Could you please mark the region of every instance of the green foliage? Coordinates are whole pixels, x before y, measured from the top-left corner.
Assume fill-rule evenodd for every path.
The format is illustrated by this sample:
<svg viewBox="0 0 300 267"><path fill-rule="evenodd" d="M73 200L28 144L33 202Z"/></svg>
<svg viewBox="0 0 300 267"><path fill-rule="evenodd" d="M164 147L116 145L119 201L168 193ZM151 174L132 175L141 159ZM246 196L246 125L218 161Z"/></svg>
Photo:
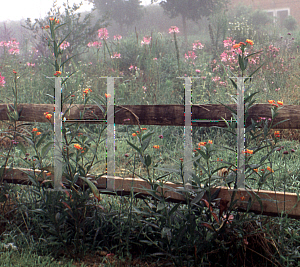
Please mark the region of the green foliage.
<svg viewBox="0 0 300 267"><path fill-rule="evenodd" d="M297 26L297 21L294 17L290 16L288 16L285 20L284 18L283 25L287 30L291 31L296 30Z"/></svg>
<svg viewBox="0 0 300 267"><path fill-rule="evenodd" d="M103 0L90 0L95 6L100 14L105 14L109 16L109 18L115 20L119 25L121 29L121 34L123 26L129 26L136 22L136 21L140 20L143 15L143 13L140 0L126 0L128 1L120 0L109 0L111 1Z"/></svg>

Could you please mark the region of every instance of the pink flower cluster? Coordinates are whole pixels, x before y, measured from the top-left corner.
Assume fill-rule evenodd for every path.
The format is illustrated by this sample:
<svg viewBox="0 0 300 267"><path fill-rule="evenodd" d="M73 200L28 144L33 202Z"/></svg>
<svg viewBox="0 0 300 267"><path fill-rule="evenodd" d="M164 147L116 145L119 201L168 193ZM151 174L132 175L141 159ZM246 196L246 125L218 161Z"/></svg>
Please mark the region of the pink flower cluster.
<svg viewBox="0 0 300 267"><path fill-rule="evenodd" d="M185 53L185 58L186 60L191 59L193 60L197 58L197 56L194 51L188 51L188 54Z"/></svg>
<svg viewBox="0 0 300 267"><path fill-rule="evenodd" d="M113 58L121 58L121 54L116 52L110 57Z"/></svg>
<svg viewBox="0 0 300 267"><path fill-rule="evenodd" d="M152 37L150 36L145 36L143 39L143 41L141 41L141 46L145 45L149 45L151 41Z"/></svg>
<svg viewBox="0 0 300 267"><path fill-rule="evenodd" d="M33 63L27 62L26 64L29 68L30 66L33 67L35 66L35 63Z"/></svg>
<svg viewBox="0 0 300 267"><path fill-rule="evenodd" d="M89 42L87 45L88 47L92 47L101 48L102 47L102 43L97 41L93 42Z"/></svg>
<svg viewBox="0 0 300 267"><path fill-rule="evenodd" d="M138 70L137 66L131 65L129 68L130 71L134 70L132 69Z"/></svg>
<svg viewBox="0 0 300 267"><path fill-rule="evenodd" d="M194 52L195 50L199 50L204 48L204 45L199 41L195 41L193 44L193 48Z"/></svg>
<svg viewBox="0 0 300 267"><path fill-rule="evenodd" d="M179 33L180 32L178 27L174 26L171 26L169 29L169 33Z"/></svg>
<svg viewBox="0 0 300 267"><path fill-rule="evenodd" d="M117 40L121 40L122 38L122 36L120 35L114 35L114 40L116 41Z"/></svg>
<svg viewBox="0 0 300 267"><path fill-rule="evenodd" d="M60 49L64 50L68 47L70 47L70 43L66 41L63 41L60 46Z"/></svg>
<svg viewBox="0 0 300 267"><path fill-rule="evenodd" d="M9 54L18 54L20 53L19 48L19 41L18 43L15 39L11 39L13 40L7 42L3 41L0 42L0 46L5 47L6 47L10 50L8 50Z"/></svg>
<svg viewBox="0 0 300 267"><path fill-rule="evenodd" d="M100 39L104 39L105 40L109 38L108 30L105 28L101 28L99 29L98 30L98 36Z"/></svg>
<svg viewBox="0 0 300 267"><path fill-rule="evenodd" d="M5 81L5 77L2 76L0 72L0 86L4 87L4 86L6 82Z"/></svg>

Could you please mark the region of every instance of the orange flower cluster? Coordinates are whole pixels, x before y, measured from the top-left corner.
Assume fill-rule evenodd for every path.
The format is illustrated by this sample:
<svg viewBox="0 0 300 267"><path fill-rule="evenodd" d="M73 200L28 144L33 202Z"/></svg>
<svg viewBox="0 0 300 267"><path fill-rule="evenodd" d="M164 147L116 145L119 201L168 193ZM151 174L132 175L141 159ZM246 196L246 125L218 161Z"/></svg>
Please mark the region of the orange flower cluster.
<svg viewBox="0 0 300 267"><path fill-rule="evenodd" d="M84 96L88 94L88 92L92 92L93 91L89 88L86 88L83 92L83 96Z"/></svg>
<svg viewBox="0 0 300 267"><path fill-rule="evenodd" d="M111 96L111 94L109 94L105 93L105 97L108 98L112 97Z"/></svg>
<svg viewBox="0 0 300 267"><path fill-rule="evenodd" d="M37 128L33 128L32 131L33 132L37 132L39 130Z"/></svg>
<svg viewBox="0 0 300 267"><path fill-rule="evenodd" d="M241 153L245 154L253 154L253 150L246 149L246 150Z"/></svg>
<svg viewBox="0 0 300 267"><path fill-rule="evenodd" d="M133 138L134 137L138 135L136 133L132 133Z"/></svg>
<svg viewBox="0 0 300 267"><path fill-rule="evenodd" d="M267 169L269 171L272 173L275 171L273 170L268 166Z"/></svg>
<svg viewBox="0 0 300 267"><path fill-rule="evenodd" d="M154 145L153 148L158 149L161 147L158 145Z"/></svg>
<svg viewBox="0 0 300 267"><path fill-rule="evenodd" d="M254 45L254 42L252 40L248 39L246 39L246 43L251 44L249 45Z"/></svg>
<svg viewBox="0 0 300 267"><path fill-rule="evenodd" d="M36 135L36 136L41 135L41 132L37 132Z"/></svg>
<svg viewBox="0 0 300 267"><path fill-rule="evenodd" d="M83 147L79 144L74 144L74 147L78 150L83 150Z"/></svg>
<svg viewBox="0 0 300 267"><path fill-rule="evenodd" d="M48 25L47 25L43 28L48 29L51 27Z"/></svg>
<svg viewBox="0 0 300 267"><path fill-rule="evenodd" d="M52 114L48 113L50 112L45 112L44 115L46 118L46 119L50 120L52 118Z"/></svg>
<svg viewBox="0 0 300 267"><path fill-rule="evenodd" d="M268 103L274 106L278 107L279 105L282 106L283 106L283 101L277 101L277 103L273 100L268 100Z"/></svg>
<svg viewBox="0 0 300 267"><path fill-rule="evenodd" d="M247 38L246 43L242 42L238 43L239 44L234 44L233 47L235 49L240 48L242 45L245 46L248 44L252 46L254 45L254 42L252 40L248 39Z"/></svg>
<svg viewBox="0 0 300 267"><path fill-rule="evenodd" d="M147 130L147 128L141 128L141 130Z"/></svg>
<svg viewBox="0 0 300 267"><path fill-rule="evenodd" d="M207 143L207 142L199 142L198 145L198 147L205 146ZM212 144L214 142L212 140L208 140L208 143L208 144Z"/></svg>
<svg viewBox="0 0 300 267"><path fill-rule="evenodd" d="M58 77L59 76L63 73L60 71L56 71L54 74L54 76Z"/></svg>
<svg viewBox="0 0 300 267"><path fill-rule="evenodd" d="M258 170L257 168L252 170L255 171L257 174Z"/></svg>
<svg viewBox="0 0 300 267"><path fill-rule="evenodd" d="M280 136L280 131L275 131L274 134L275 137L279 138Z"/></svg>

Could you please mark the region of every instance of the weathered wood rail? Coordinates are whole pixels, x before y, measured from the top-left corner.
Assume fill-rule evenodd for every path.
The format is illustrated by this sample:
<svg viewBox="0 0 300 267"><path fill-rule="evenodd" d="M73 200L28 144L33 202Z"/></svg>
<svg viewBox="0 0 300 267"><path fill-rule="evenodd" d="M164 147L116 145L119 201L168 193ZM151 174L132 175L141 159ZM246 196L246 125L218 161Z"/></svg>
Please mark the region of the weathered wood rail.
<svg viewBox="0 0 300 267"><path fill-rule="evenodd" d="M184 126L184 105L125 105L123 106L115 106L115 124L138 125ZM268 191L247 191L242 189L237 192L236 197L238 201L236 205L239 210L246 210L247 204L250 196L253 202L250 211L267 215L277 216L286 211L289 217L300 218L300 208L297 194ZM230 120L232 116L230 111L221 105L206 104L208 105L192 105L192 125L206 127L216 126L223 127L227 126L221 118ZM106 119L100 108L96 105L73 105L64 115L67 122L92 123L99 123ZM34 122L48 122L44 115L45 112L53 113L54 104L18 104L19 121ZM148 183L140 179L126 178L115 177L115 186L116 190L113 194L125 195L130 193L133 187L135 193L141 197L149 195L145 188L150 188ZM287 119L287 121L276 126L275 129L300 129L300 106L292 105L285 105L280 111L273 124ZM257 104L249 109L249 117L246 123L246 127L252 120L258 120L260 117L271 118L270 104ZM8 182L22 184L29 184L29 180L26 173L30 170L15 169L6 173L3 179ZM165 185L164 192L168 201L181 202L185 201L183 195L179 193L181 185L168 182ZM217 198L227 201L231 201L233 191L228 188L221 187ZM8 120L7 112L10 110L8 104L0 104L0 120ZM101 192L106 191L107 177L103 176L96 180L97 187ZM257 196L262 200L262 206L257 200ZM235 110L236 105L228 105ZM212 193L219 189L215 188L211 189ZM64 105L63 112L69 107Z"/></svg>
<svg viewBox="0 0 300 267"><path fill-rule="evenodd" d="M123 105L121 106L115 106L115 116L114 120L115 124L138 125L136 124L145 125L180 126L184 126L184 105ZM222 105L212 104L204 105L192 105L192 126L210 127L213 126L225 127L226 125L222 119L230 120L232 116L230 111ZM106 119L100 108L96 105L73 105L65 115L67 121L77 121L80 123L99 123L99 121ZM18 104L19 121L34 122L48 122L44 115L45 112L53 113L54 104ZM300 106L296 105L285 105L280 111L273 124L285 120L289 120L276 126L275 129L300 129ZM249 109L249 116L246 122L246 126L250 124L252 119L257 121L260 117L271 118L271 110L269 104L257 104ZM0 104L0 120L8 120L7 112L8 108L7 104ZM230 103L231 108L236 109L236 105ZM64 105L63 112L70 106Z"/></svg>
<svg viewBox="0 0 300 267"><path fill-rule="evenodd" d="M279 216L283 213L285 213L292 218L300 219L300 204L298 195L294 193L288 193L260 190L249 191L244 189L239 189L236 193L234 200L238 200L235 206L236 210L246 211L249 200L251 197L252 205L249 211L258 214L273 216ZM151 188L148 182L141 179L135 178L127 178L115 177L115 191L110 194L123 195L121 196L129 195L133 191L136 197L144 197L151 196L147 190ZM186 203L184 195L181 192L183 188L183 184L177 184L169 182L166 182L162 188L158 186L158 193L163 189L165 200L172 202L177 202ZM28 173L33 175L33 171L28 169L14 169L6 172L2 179L10 183L21 184L31 184L28 178ZM217 187L211 189L211 194L220 189L217 199L231 202L234 190L226 187ZM109 193L106 188L107 182L107 177L103 176L95 180L93 174L88 177L94 181L100 192L105 193ZM46 176L46 171L39 180L40 183L51 178ZM78 185L82 186L84 182L79 179ZM257 198L261 199L261 205L258 201ZM37 176L41 171L36 171ZM206 194L203 198L207 198Z"/></svg>

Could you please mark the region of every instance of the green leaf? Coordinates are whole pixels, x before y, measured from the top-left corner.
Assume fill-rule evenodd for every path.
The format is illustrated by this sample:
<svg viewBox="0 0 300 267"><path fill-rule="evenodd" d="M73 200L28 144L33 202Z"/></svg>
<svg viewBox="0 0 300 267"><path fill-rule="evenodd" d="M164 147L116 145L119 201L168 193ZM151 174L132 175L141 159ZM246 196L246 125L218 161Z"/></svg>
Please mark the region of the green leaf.
<svg viewBox="0 0 300 267"><path fill-rule="evenodd" d="M42 158L45 158L49 151L51 150L52 146L54 143L55 142L51 141L49 142L42 148L41 155Z"/></svg>
<svg viewBox="0 0 300 267"><path fill-rule="evenodd" d="M136 146L127 140L126 140L128 144L140 154L141 154L141 153L140 149L136 147Z"/></svg>
<svg viewBox="0 0 300 267"><path fill-rule="evenodd" d="M99 191L94 183L88 179L80 176L81 179L87 183L95 197L96 197L99 202L101 199Z"/></svg>
<svg viewBox="0 0 300 267"><path fill-rule="evenodd" d="M151 156L147 154L147 155L144 156L144 161L146 166L149 167L151 164Z"/></svg>
<svg viewBox="0 0 300 267"><path fill-rule="evenodd" d="M243 71L247 68L245 68L243 59L241 55L239 53L238 57L239 65L242 71Z"/></svg>

